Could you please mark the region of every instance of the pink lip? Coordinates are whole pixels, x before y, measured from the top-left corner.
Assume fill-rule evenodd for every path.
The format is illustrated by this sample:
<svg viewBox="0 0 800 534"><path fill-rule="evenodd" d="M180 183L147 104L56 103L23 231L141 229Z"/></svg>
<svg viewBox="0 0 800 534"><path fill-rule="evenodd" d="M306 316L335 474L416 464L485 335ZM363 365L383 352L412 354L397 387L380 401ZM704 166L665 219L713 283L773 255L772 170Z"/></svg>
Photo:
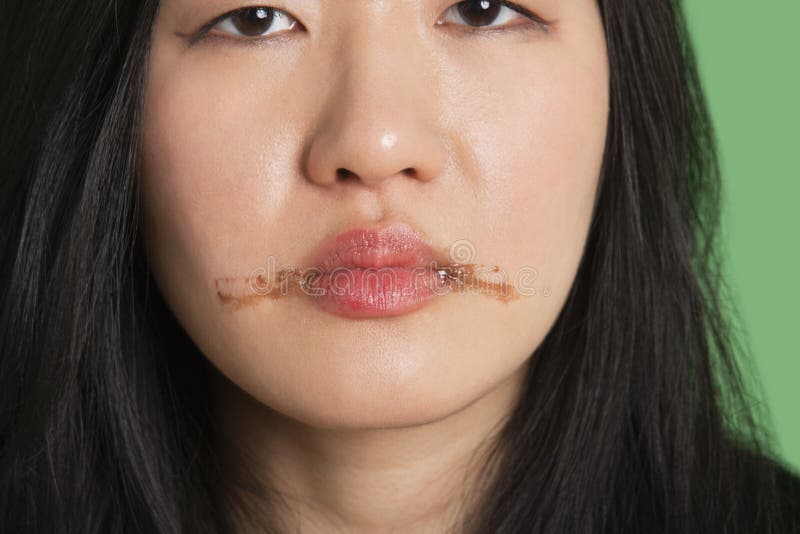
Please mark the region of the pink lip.
<svg viewBox="0 0 800 534"><path fill-rule="evenodd" d="M316 294L311 299L325 311L338 315L351 318L385 317L405 314L419 309L441 293L435 290L440 287L438 274L432 268L438 260L431 246L408 225L401 224L374 229L361 228L347 231L322 244L312 263L312 269L319 275L312 280L310 287Z"/></svg>

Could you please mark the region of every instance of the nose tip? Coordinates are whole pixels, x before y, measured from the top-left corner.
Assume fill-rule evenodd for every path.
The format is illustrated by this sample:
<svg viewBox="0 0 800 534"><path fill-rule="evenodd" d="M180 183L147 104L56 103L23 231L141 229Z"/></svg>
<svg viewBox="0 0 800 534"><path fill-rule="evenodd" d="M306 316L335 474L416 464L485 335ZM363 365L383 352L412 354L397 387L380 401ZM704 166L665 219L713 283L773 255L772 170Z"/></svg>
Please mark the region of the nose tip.
<svg viewBox="0 0 800 534"><path fill-rule="evenodd" d="M346 180L357 180L369 187L377 187L390 177L401 175L423 181L430 181L442 172L445 155L440 138L418 118L410 116L401 119L395 116L394 120L382 122L388 126L381 127L373 123L367 126L345 122L339 127L330 127L319 133L311 145L307 158L307 170L309 178L316 184L324 186Z"/></svg>

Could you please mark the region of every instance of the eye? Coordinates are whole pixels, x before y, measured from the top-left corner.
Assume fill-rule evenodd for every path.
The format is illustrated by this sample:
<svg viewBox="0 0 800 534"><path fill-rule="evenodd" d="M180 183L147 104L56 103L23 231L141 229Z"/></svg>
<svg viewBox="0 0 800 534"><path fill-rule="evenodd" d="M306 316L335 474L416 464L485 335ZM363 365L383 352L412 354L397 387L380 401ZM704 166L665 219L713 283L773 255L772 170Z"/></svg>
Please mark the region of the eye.
<svg viewBox="0 0 800 534"><path fill-rule="evenodd" d="M230 12L214 20L206 31L215 30L239 38L254 38L268 36L280 31L292 29L299 24L297 20L283 11L275 8L263 7L247 7Z"/></svg>
<svg viewBox="0 0 800 534"><path fill-rule="evenodd" d="M549 30L550 23L532 12L508 0L464 0L452 6L436 21L436 25L448 25L465 26L471 31L487 31L535 28ZM280 9L262 6L254 6L236 9L221 15L206 24L192 36L186 36L191 46L207 37L224 37L245 40L257 40L287 30L304 27L294 17Z"/></svg>
<svg viewBox="0 0 800 534"><path fill-rule="evenodd" d="M439 25L454 24L468 27L470 31L484 28L490 31L506 29L520 29L518 27L548 29L549 23L537 15L522 7L508 1L500 0L464 0L448 8L442 16L435 24Z"/></svg>

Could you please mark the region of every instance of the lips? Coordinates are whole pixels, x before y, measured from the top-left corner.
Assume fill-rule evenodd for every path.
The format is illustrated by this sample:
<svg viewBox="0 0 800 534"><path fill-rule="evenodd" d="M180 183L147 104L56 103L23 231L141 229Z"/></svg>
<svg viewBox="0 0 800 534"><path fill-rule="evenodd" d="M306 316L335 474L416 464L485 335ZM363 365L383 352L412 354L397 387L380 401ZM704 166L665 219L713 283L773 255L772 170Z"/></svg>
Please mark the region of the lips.
<svg viewBox="0 0 800 534"><path fill-rule="evenodd" d="M409 225L396 225L375 229L356 229L345 232L323 244L312 265L325 273L341 268L421 267L426 267L436 260L432 247L415 231Z"/></svg>
<svg viewBox="0 0 800 534"><path fill-rule="evenodd" d="M438 295L436 289L440 287L439 277L434 268L440 261L429 243L407 224L396 224L375 229L360 228L347 231L323 243L314 257L311 268L319 275L310 280L309 289L315 294L311 299L325 311L341 316L353 318L385 317L405 314L419 309Z"/></svg>

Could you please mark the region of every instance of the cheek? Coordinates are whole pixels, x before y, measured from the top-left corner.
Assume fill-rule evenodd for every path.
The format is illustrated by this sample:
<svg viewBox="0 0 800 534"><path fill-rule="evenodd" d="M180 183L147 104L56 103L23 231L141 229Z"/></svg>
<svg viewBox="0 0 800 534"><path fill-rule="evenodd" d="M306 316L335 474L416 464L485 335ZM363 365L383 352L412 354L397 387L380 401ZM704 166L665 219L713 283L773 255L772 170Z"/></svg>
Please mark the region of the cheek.
<svg viewBox="0 0 800 534"><path fill-rule="evenodd" d="M209 96L220 93L205 83L202 91L198 89L199 84L183 83L194 78L180 75L166 81L165 85L149 91L145 109L144 130L144 193L154 221L166 219L163 229L176 231L160 234L160 239L168 238L184 249L221 243L220 237L240 235L245 231L245 217L237 217L237 213L248 213L244 204L252 195L241 195L248 178L241 165L252 152L248 142L252 137L236 134L231 126L240 120L238 106Z"/></svg>
<svg viewBox="0 0 800 534"><path fill-rule="evenodd" d="M491 256L502 258L514 272L531 267L537 272L538 283L562 294L566 294L578 265L590 223L605 143L608 109L607 79L604 56L581 61L571 60L553 54L535 62L529 69L519 70L519 65L509 67L482 85L473 87L474 94L497 94L492 106L475 106L483 112L463 128L480 164L479 175L486 177L478 221L484 223L477 233L488 240L482 247Z"/></svg>
<svg viewBox="0 0 800 534"><path fill-rule="evenodd" d="M143 229L153 265L165 290L179 294L175 302L191 301L200 297L188 294L188 287L207 297L213 294L209 286L213 279L231 270L231 259L237 259L242 267L251 269L264 263L264 243L280 242L282 206L286 204L291 182L287 173L294 163L280 160L293 153L289 146L293 137L287 126L291 121L271 110L254 108L260 105L267 109L269 101L281 101L281 94L270 94L271 86L259 87L257 96L247 89L252 84L245 75L238 78L208 76L214 65L186 62L187 68L172 60L163 52L153 54L144 116L142 194L144 213Z"/></svg>

